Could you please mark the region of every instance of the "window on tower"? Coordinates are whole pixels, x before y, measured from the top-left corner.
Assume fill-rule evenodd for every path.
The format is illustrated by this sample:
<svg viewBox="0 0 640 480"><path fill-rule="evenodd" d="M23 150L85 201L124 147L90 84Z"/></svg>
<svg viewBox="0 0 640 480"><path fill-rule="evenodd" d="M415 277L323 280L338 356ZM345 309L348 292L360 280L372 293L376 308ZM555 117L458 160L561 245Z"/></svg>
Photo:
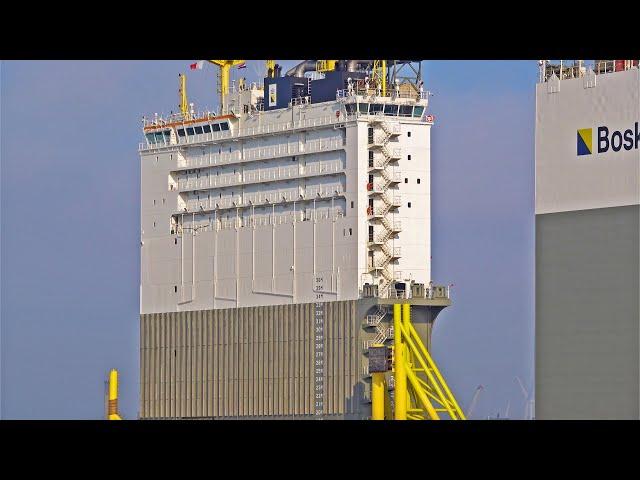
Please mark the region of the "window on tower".
<svg viewBox="0 0 640 480"><path fill-rule="evenodd" d="M398 105L394 104L386 104L384 108L384 113L385 115L389 115L396 116L398 113Z"/></svg>
<svg viewBox="0 0 640 480"><path fill-rule="evenodd" d="M411 105L401 105L399 108L399 115L403 117L411 117L413 108Z"/></svg>

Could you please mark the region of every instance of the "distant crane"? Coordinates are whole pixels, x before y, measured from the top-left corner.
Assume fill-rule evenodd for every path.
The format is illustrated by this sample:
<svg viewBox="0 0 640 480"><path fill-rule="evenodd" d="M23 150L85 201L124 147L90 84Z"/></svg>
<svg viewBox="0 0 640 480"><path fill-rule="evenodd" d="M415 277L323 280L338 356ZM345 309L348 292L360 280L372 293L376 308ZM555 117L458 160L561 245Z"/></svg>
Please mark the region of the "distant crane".
<svg viewBox="0 0 640 480"><path fill-rule="evenodd" d="M520 378L516 375L515 379L519 385L523 394L525 400L524 417L525 420L534 420L534 400L530 398L530 394L524 386Z"/></svg>
<svg viewBox="0 0 640 480"><path fill-rule="evenodd" d="M479 385L476 389L471 401L470 405L466 413L466 416L469 420L477 403L480 393L484 390L484 386L483 385Z"/></svg>

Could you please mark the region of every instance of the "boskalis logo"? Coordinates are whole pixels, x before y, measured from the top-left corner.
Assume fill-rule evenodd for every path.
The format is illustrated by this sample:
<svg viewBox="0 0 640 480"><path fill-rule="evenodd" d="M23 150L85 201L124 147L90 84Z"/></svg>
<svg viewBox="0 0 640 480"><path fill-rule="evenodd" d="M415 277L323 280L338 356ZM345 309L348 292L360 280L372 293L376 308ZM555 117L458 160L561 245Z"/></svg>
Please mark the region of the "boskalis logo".
<svg viewBox="0 0 640 480"><path fill-rule="evenodd" d="M634 149L638 149L640 144L640 133L639 122L635 122L634 128L627 129L623 131L611 131L607 126L601 126L597 128L597 153L606 153L610 149L617 153L623 149L628 151ZM577 129L577 156L588 155L593 153L593 128Z"/></svg>

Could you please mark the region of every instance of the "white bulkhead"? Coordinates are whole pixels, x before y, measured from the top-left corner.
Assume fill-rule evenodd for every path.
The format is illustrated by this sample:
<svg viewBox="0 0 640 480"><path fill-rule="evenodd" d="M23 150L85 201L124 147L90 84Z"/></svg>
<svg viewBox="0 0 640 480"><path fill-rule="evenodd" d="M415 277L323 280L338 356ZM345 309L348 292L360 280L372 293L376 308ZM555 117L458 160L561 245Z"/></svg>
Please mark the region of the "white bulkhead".
<svg viewBox="0 0 640 480"><path fill-rule="evenodd" d="M145 142L140 145L141 173L141 313L149 313L357 299L366 283L378 285L380 295L390 295L396 281L409 280L426 284L431 280L430 241L430 130L433 118L425 114L427 102L424 96L338 95L335 101L311 104L303 101L285 108L267 111L255 107L258 96L244 91L234 98L240 112L226 115L194 114L188 118L155 119L144 126ZM243 109L243 98L252 103Z"/></svg>

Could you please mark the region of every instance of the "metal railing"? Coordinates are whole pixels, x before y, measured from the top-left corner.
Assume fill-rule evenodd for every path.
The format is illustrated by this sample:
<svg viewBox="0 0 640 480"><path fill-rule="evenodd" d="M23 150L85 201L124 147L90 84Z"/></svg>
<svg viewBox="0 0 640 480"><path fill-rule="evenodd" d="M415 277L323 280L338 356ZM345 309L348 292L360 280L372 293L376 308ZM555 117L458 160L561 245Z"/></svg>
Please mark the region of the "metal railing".
<svg viewBox="0 0 640 480"><path fill-rule="evenodd" d="M246 162L280 158L342 149L344 146L342 139L333 139L329 140L315 140L301 145L297 143L267 147L263 147L252 149L245 149L244 151L213 153L195 156L183 157L182 165L177 165L181 170L193 168L200 168L224 165L242 164Z"/></svg>
<svg viewBox="0 0 640 480"><path fill-rule="evenodd" d="M248 137L278 133L301 129L310 129L314 128L334 125L357 120L357 114L350 114L352 115L329 116L307 119L303 119L286 122L261 125L239 129L234 129L223 132L214 132L206 134L178 137L178 142L170 146L184 146L228 140L233 138ZM139 143L139 150L151 149L156 147L147 143Z"/></svg>
<svg viewBox="0 0 640 480"><path fill-rule="evenodd" d="M317 186L314 188L307 187L306 192L302 194L299 189L286 191L271 192L266 194L262 192L251 194L245 194L244 197L235 195L222 198L194 199L188 199L184 204L182 211L178 208L177 213L196 213L204 211L211 211L219 209L244 209L252 207L278 205L289 203L302 201L325 200L337 197L343 195L342 185L333 185L331 186Z"/></svg>
<svg viewBox="0 0 640 480"><path fill-rule="evenodd" d="M326 164L321 163L305 166L279 167L271 169L244 172L244 179L242 173L229 174L218 176L202 176L197 179L181 179L177 182L179 191L199 190L204 190L214 188L237 186L245 184L294 179L310 176L317 176L338 173L343 171L342 163L337 161Z"/></svg>
<svg viewBox="0 0 640 480"><path fill-rule="evenodd" d="M374 88L357 88L355 87L351 89L339 89L336 93L336 100L344 99L358 96L363 97L392 98L390 99L403 98L413 99L415 100L428 99L429 95L429 91L413 92L402 90L396 92L394 88L387 88L386 95L382 95L382 92Z"/></svg>
<svg viewBox="0 0 640 480"><path fill-rule="evenodd" d="M344 216L343 210L336 208L334 209L323 209L316 212L314 217L313 212L307 213L302 211L290 212L272 215L250 215L234 216L231 218L220 218L213 220L206 224L202 224L195 227L187 226L188 227L178 226L178 234L183 233L185 230L190 231L202 232L218 230L228 230L238 228L268 226L288 224L307 221L320 220L332 220L340 218Z"/></svg>

